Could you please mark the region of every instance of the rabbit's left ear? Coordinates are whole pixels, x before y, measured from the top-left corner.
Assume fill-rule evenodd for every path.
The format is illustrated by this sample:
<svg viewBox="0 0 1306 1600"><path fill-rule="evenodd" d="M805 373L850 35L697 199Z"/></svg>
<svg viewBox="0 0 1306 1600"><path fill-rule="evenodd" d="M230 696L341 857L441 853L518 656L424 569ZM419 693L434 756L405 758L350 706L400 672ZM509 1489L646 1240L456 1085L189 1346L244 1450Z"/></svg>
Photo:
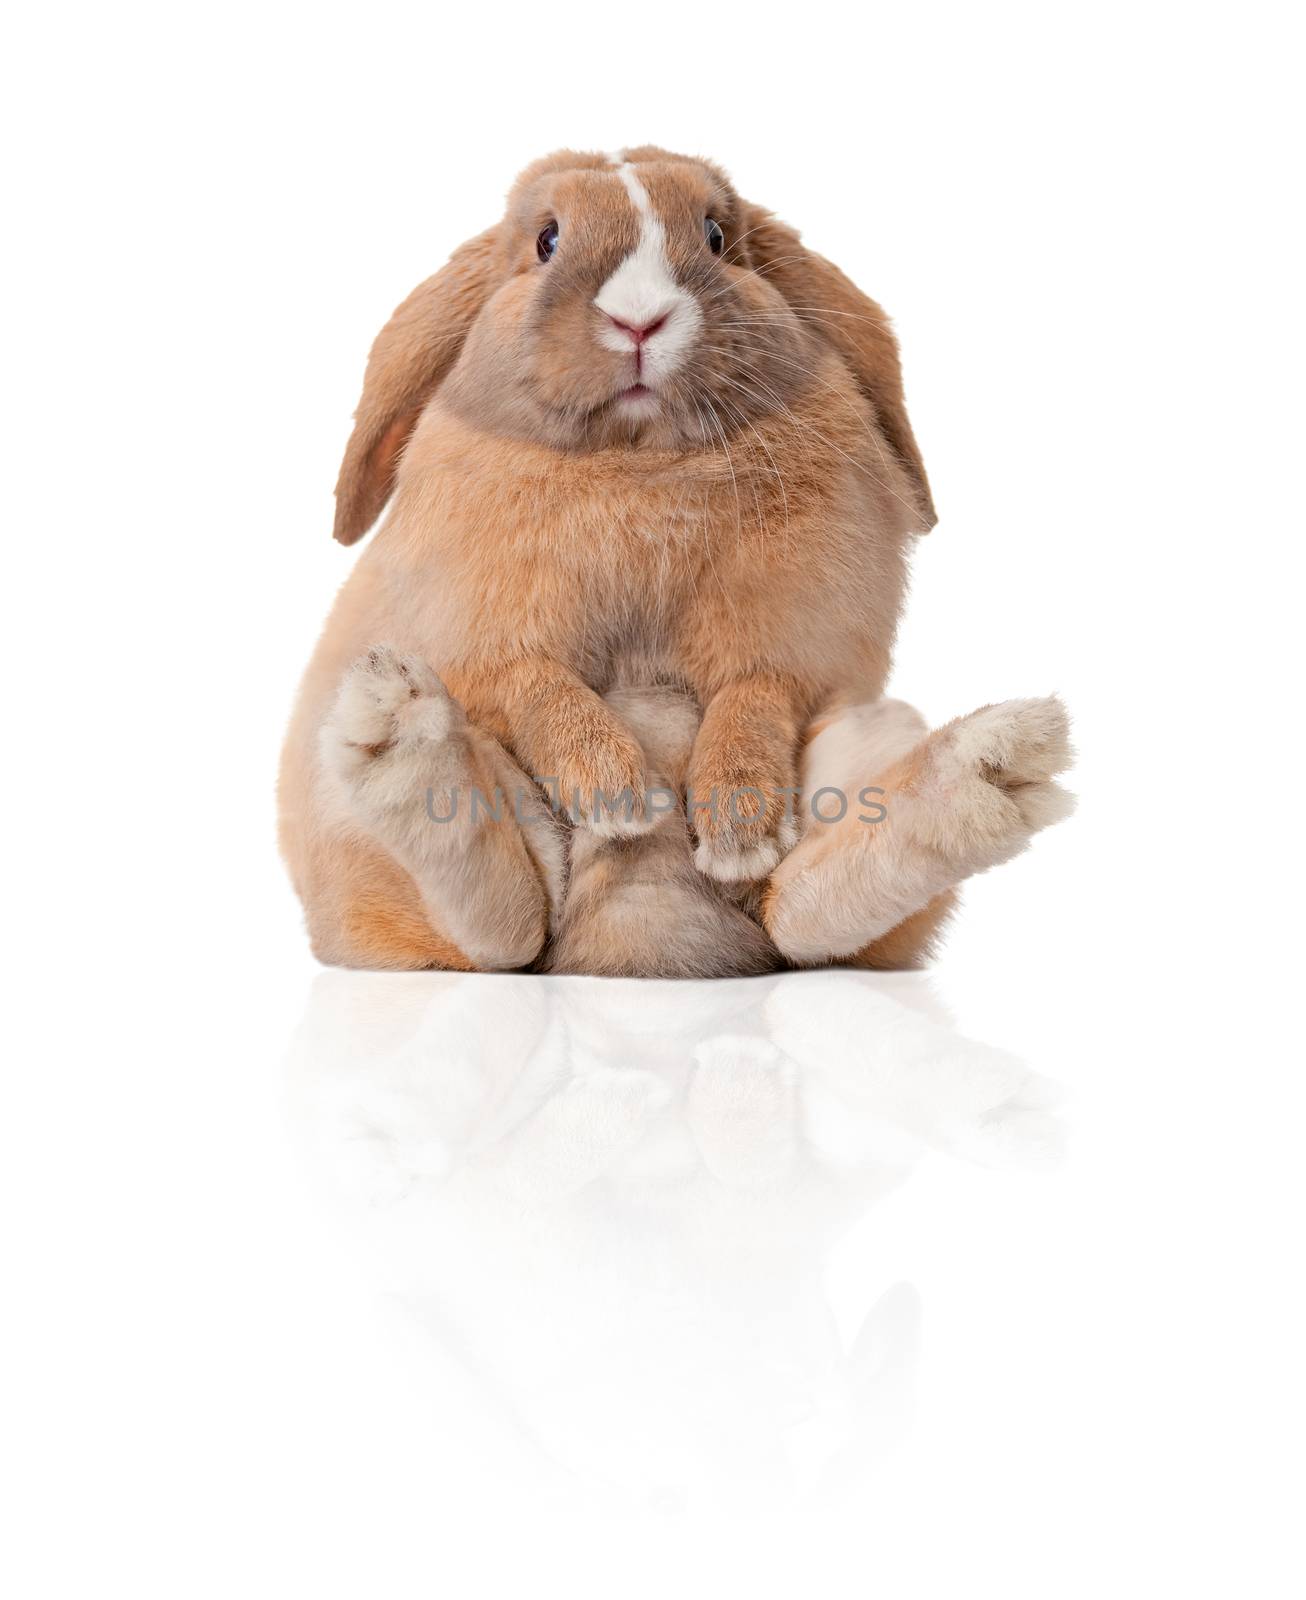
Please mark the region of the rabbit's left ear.
<svg viewBox="0 0 1306 1600"><path fill-rule="evenodd" d="M802 321L832 345L847 364L876 413L884 437L907 473L925 533L938 521L924 466L906 411L897 342L885 313L832 263L801 245L799 233L757 206L742 207L741 253L782 295Z"/></svg>
<svg viewBox="0 0 1306 1600"><path fill-rule="evenodd" d="M367 365L363 391L337 481L334 537L343 544L352 544L366 532L382 511L392 490L399 457L428 399L453 366L472 325L499 278L496 227L461 246L441 270L418 286L395 311L374 342Z"/></svg>

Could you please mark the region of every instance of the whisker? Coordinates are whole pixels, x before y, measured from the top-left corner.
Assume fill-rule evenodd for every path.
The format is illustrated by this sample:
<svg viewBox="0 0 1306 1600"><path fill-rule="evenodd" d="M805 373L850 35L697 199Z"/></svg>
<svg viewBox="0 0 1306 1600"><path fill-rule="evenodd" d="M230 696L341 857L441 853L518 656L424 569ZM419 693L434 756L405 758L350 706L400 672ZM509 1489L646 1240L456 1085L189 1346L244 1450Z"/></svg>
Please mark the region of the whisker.
<svg viewBox="0 0 1306 1600"><path fill-rule="evenodd" d="M864 314L840 311L829 306L799 306L786 301L786 311L750 310L751 319L760 321L771 320L783 320L788 311L800 316L813 315L826 319L836 317L865 322L885 332L892 332L891 325L887 319Z"/></svg>
<svg viewBox="0 0 1306 1600"><path fill-rule="evenodd" d="M736 610L734 598L724 582L716 565L713 549L712 529L710 511L710 484L704 484L704 528L703 551L727 609L732 612ZM708 443L704 419L698 404L694 401L695 413L698 418L705 445ZM729 464L729 453L727 448L726 453L727 464ZM713 454L716 454L715 446L711 446Z"/></svg>
<svg viewBox="0 0 1306 1600"><path fill-rule="evenodd" d="M711 401L705 395L704 400L721 440L726 459L731 475L736 505L737 521L737 534L742 533L742 509L739 497L738 479L724 429L721 425L720 419Z"/></svg>
<svg viewBox="0 0 1306 1600"><path fill-rule="evenodd" d="M730 414L753 434L770 462L770 469L780 491L784 510L786 535L790 532L790 518L787 494L783 476L763 434L738 407L732 406L722 398L722 403ZM759 506L759 531L765 541L765 534ZM756 503L756 489L754 495Z"/></svg>
<svg viewBox="0 0 1306 1600"><path fill-rule="evenodd" d="M766 383L765 378L753 365L741 357L735 356L735 360L743 367L752 372L760 388L794 425L808 433L827 448L832 450L895 499L918 520L920 515L918 508L899 494L891 485L817 429L797 416L776 392ZM735 386L749 392L744 386L736 382ZM758 398L754 390L753 397Z"/></svg>
<svg viewBox="0 0 1306 1600"><path fill-rule="evenodd" d="M725 251L720 258L721 263L726 262L731 253L739 247L746 239L766 225L764 220L739 236Z"/></svg>
<svg viewBox="0 0 1306 1600"><path fill-rule="evenodd" d="M774 352L768 352L768 358L802 373L807 378L818 385L822 390L836 398L862 429L876 449L882 465L888 468L889 462L885 454L884 442L878 430L871 425L853 403L849 396L827 381L820 378L806 365ZM735 356L742 364L752 367L753 363L748 363L741 357Z"/></svg>

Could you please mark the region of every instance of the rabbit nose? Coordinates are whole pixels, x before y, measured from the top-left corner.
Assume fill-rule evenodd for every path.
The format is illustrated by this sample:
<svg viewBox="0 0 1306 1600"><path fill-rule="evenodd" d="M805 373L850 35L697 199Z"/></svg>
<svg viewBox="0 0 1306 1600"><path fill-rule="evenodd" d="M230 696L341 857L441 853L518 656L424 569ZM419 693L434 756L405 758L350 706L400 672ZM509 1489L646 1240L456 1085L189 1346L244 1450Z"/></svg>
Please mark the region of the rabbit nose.
<svg viewBox="0 0 1306 1600"><path fill-rule="evenodd" d="M629 323L608 313L604 313L613 325L628 337L637 348L656 332L665 324L670 313L666 312L649 321L639 324Z"/></svg>

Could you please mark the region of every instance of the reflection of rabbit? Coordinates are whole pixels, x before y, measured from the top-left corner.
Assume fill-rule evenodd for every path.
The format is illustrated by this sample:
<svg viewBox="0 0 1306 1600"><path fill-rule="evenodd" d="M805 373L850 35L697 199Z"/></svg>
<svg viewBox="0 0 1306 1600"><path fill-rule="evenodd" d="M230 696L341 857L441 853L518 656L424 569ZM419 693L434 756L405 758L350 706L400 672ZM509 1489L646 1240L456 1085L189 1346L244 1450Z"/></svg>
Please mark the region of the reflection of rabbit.
<svg viewBox="0 0 1306 1600"><path fill-rule="evenodd" d="M692 791L693 849L643 851L637 872L613 849L591 882L640 890L599 941L570 941L568 970L668 976L737 974L835 957L897 967L923 955L964 878L1007 859L1068 808L1051 779L1068 764L1065 711L1055 699L1004 702L927 736L922 718L882 698L905 589L908 546L935 518L923 466L905 409L896 342L879 306L708 163L646 146L614 157L563 150L522 173L503 217L410 294L375 340L337 490L337 538L354 543L393 497L389 515L344 587L305 678L281 767L282 842L319 956L352 967L514 969L539 961L555 928L564 868L538 783L549 785L588 835L629 844L654 826L659 760L621 691L665 687L693 712L676 788ZM853 802L872 784L890 794L887 828L834 827L802 839L791 800L799 781L810 801L828 783ZM522 795L522 814L473 818L471 793ZM727 890L752 888L768 939L733 915ZM422 795L461 796L462 816L426 826ZM691 894L683 874L698 872L713 893Z"/></svg>
<svg viewBox="0 0 1306 1600"><path fill-rule="evenodd" d="M537 1452L595 1484L665 1503L786 1496L858 1477L901 1430L914 1366L920 1307L909 1285L858 1291L860 1327L846 1333L826 1290L833 1244L931 1145L1002 1162L1048 1159L1059 1132L1035 1078L1010 1057L960 1038L935 1016L920 979L818 974L704 985L432 975L385 978L334 972L319 978L292 1057L291 1088L297 1126L369 1261Z"/></svg>

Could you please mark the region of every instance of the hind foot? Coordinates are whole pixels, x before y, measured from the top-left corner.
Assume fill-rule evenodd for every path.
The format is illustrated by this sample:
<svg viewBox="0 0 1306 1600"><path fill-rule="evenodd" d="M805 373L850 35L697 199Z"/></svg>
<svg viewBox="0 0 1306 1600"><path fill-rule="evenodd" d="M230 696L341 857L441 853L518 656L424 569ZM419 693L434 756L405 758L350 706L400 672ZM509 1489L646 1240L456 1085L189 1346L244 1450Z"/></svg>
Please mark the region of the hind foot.
<svg viewBox="0 0 1306 1600"><path fill-rule="evenodd" d="M1057 697L1007 701L982 708L937 730L877 780L883 791L883 818L872 823L853 813L836 825L813 827L771 878L764 915L771 937L790 961L809 963L850 957L961 880L1015 857L1039 830L1071 814L1074 798L1052 780L1071 764L1067 712Z"/></svg>

